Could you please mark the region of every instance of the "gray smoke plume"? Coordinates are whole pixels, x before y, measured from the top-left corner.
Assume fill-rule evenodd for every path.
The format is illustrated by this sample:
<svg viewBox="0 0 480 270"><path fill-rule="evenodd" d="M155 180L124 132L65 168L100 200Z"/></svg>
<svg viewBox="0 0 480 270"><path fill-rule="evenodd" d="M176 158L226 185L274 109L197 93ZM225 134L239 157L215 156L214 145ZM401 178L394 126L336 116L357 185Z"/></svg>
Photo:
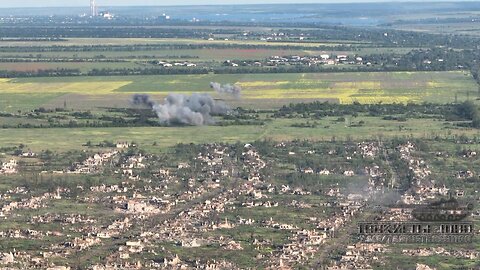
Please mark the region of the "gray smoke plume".
<svg viewBox="0 0 480 270"><path fill-rule="evenodd" d="M149 95L143 94L135 94L132 98L132 104L137 105L144 105L149 107L152 108L156 103L155 101L151 100Z"/></svg>
<svg viewBox="0 0 480 270"><path fill-rule="evenodd" d="M222 85L219 83L215 82L211 82L210 85L210 87L216 91L217 93L226 94L230 94L237 98L239 98L241 94L242 89L241 87L237 85L233 85L229 84Z"/></svg>
<svg viewBox="0 0 480 270"><path fill-rule="evenodd" d="M170 125L174 124L195 125L197 126L210 124L214 123L212 115L222 115L227 113L229 109L224 103L216 101L208 94L203 94L195 93L190 96L179 94L169 94L165 99L163 104L158 104L150 99L149 95L135 95L132 102L136 105L145 105L150 107L154 111L155 111L160 121L160 123Z"/></svg>

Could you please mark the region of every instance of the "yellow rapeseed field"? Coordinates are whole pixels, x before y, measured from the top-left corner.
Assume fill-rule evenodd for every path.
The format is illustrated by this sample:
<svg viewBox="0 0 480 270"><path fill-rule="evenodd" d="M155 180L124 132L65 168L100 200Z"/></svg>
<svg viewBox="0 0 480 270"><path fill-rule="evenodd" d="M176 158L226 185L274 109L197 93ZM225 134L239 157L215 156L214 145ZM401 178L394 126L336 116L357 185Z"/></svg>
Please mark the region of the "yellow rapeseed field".
<svg viewBox="0 0 480 270"><path fill-rule="evenodd" d="M241 86L241 87L245 89L252 88L261 87L265 87L274 88L282 85L286 85L292 82L287 81L247 81L245 82L241 82L237 84Z"/></svg>
<svg viewBox="0 0 480 270"><path fill-rule="evenodd" d="M338 82L334 84L334 87L337 88L345 88L364 89L380 89L382 86L380 82L376 81L361 81L359 82Z"/></svg>
<svg viewBox="0 0 480 270"><path fill-rule="evenodd" d="M377 81L338 82L328 82L317 80L311 80L303 78L295 82L283 81L251 81L238 83L244 88L242 96L247 99L335 99L342 104L350 104L354 102L367 103L403 103L420 101L422 96L416 95L400 95L386 91L381 82ZM284 88L288 85L293 88Z"/></svg>
<svg viewBox="0 0 480 270"><path fill-rule="evenodd" d="M262 103L269 99L274 107L278 100L295 102L307 100L335 100L343 104L350 104L354 102L365 104L380 103L435 102L453 102L457 96L460 101L476 95L478 87L474 80L463 72L389 72L357 73L347 73L257 74L221 74L179 75L108 77L29 78L9 79L0 79L0 107L0 111L9 106L19 106L23 108L33 108L47 104L52 99L65 94L75 94L83 97L86 103L92 100L128 99L128 96L134 93L146 93L154 95L160 103L161 98L169 93L177 93L190 94L196 92L204 92L209 93L220 99L228 99L228 96L216 94L208 85L213 81L239 85L243 88L242 97L246 104ZM44 93L45 99L39 99Z"/></svg>
<svg viewBox="0 0 480 270"><path fill-rule="evenodd" d="M99 94L109 94L123 86L130 84L132 81L118 81L96 82L82 82L48 83L17 83L9 79L0 79L0 92L6 94L15 94L56 93L75 93L92 95Z"/></svg>
<svg viewBox="0 0 480 270"><path fill-rule="evenodd" d="M354 102L358 102L362 104L375 104L380 103L387 104L398 103L402 103L404 104L410 102L417 102L421 101L412 97L404 96L377 96L375 97L354 97L344 98L340 100L341 105L342 104L350 104Z"/></svg>

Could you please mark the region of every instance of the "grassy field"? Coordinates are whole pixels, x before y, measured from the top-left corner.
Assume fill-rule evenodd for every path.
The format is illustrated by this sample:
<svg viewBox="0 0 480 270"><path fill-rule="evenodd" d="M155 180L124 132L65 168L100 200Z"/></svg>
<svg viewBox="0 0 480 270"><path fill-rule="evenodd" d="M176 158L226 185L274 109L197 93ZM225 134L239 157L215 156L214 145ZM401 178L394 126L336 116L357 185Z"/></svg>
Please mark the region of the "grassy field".
<svg viewBox="0 0 480 270"><path fill-rule="evenodd" d="M365 124L360 127L346 127L344 122L335 122L336 118L329 117L318 121L316 128L302 128L292 127L293 123L298 123L299 119L278 119L268 122L262 126L211 126L189 127L142 127L120 128L66 128L60 129L56 128L38 129L0 129L0 147L24 144L34 151L49 149L63 151L81 148L86 142L98 143L105 140L114 141L136 141L142 149L149 151L160 151L165 148L180 143L239 142L250 142L261 139L286 140L302 139L321 140L330 140L334 137L338 140L344 140L348 138L357 139L370 139L378 135L387 137L402 136L430 137L435 135L448 136L455 134L462 134L473 135L479 132L473 129L446 129L445 122L428 119L412 119L405 122L387 121L377 117L360 117L351 120L358 121L364 120ZM157 146L152 146L155 141ZM398 130L401 125L402 131Z"/></svg>
<svg viewBox="0 0 480 270"><path fill-rule="evenodd" d="M461 35L480 36L480 29L478 25L478 20L474 19L480 15L479 10L471 10L467 12L453 12L443 13L441 12L413 14L409 15L395 16L391 19L398 20L402 20L402 23L394 23L392 27L399 30L415 31L438 34L452 34ZM421 21L423 20L429 20L427 21Z"/></svg>
<svg viewBox="0 0 480 270"><path fill-rule="evenodd" d="M96 51L74 52L35 52L33 49L32 52L0 52L0 57L22 58L26 58L34 56L39 56L45 58L72 58L73 53L78 58L92 58L101 55L107 58L122 59L136 57L136 59L147 59L151 60L151 56L162 59L179 58L200 61L222 60L235 59L262 59L276 55L282 56L287 55L319 55L323 53L346 53L343 51L321 51L313 49L306 50L292 49L266 49L262 48L242 49L235 48L219 49L204 48L202 49L164 49L158 50L114 51ZM5 66L10 63L4 63ZM348 52L353 54L355 52Z"/></svg>
<svg viewBox="0 0 480 270"><path fill-rule="evenodd" d="M32 63L28 62L4 63L0 63L0 70L17 71L27 71L32 72L40 70L59 69L78 69L83 72L88 72L94 69L112 69L133 68L137 68L142 67L132 62L114 62L110 63L104 62L36 62Z"/></svg>
<svg viewBox="0 0 480 270"><path fill-rule="evenodd" d="M367 103L376 103L437 102L442 103L455 101L455 94L459 101L477 97L478 87L468 72L457 71L455 72L386 72L279 74L175 75L143 76L79 77L0 79L0 111L12 111L36 108L40 106L53 107L63 106L65 101L74 108L93 108L99 106L127 106L129 98L133 93L148 93L159 99L169 93L176 92L189 94L195 92L212 92L209 86L210 81L225 83L236 83L243 87L242 99L231 101L232 105L240 105L250 107L277 107L286 103L297 101L327 100L346 104L354 102Z"/></svg>
<svg viewBox="0 0 480 270"><path fill-rule="evenodd" d="M149 44L228 44L251 45L284 46L296 46L300 45L306 47L329 46L334 46L348 44L364 45L369 43L361 43L353 41L344 40L340 40L337 42L312 42L307 43L301 42L297 43L293 42L270 42L258 40L213 40L189 39L175 38L177 39L161 38L104 38L100 39L90 38L71 38L65 41L10 41L8 40L0 41L0 46L28 47L33 46L43 47L48 46L79 46L95 44L99 46L116 45L126 45Z"/></svg>

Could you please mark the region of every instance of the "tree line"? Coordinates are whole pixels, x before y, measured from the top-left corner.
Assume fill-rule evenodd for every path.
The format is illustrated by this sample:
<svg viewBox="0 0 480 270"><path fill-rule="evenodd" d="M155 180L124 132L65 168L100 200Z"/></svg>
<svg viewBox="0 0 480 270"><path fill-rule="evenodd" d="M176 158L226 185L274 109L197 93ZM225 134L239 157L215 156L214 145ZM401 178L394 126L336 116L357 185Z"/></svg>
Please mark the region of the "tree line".
<svg viewBox="0 0 480 270"><path fill-rule="evenodd" d="M296 118L319 119L326 117L332 117L357 116L361 114L372 116L381 117L385 120L391 120L402 121L407 118L432 118L443 119L449 121L460 121L459 125L466 125L462 122L468 122L467 126L476 128L480 128L480 112L477 105L471 101L467 101L456 104L443 104L425 103L419 104L415 103L399 104L361 104L357 102L350 104L339 104L316 101L311 103L297 103L283 106L278 111L273 114L273 118Z"/></svg>

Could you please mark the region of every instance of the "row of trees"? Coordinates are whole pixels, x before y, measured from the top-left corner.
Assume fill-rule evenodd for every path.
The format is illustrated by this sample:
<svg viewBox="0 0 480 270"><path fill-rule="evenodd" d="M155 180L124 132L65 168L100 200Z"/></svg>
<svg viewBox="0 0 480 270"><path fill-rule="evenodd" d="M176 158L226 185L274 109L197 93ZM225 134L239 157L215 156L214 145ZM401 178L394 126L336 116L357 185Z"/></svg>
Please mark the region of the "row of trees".
<svg viewBox="0 0 480 270"><path fill-rule="evenodd" d="M1 27L0 36L19 38L66 38L77 37L100 38L207 38L213 35L229 35L243 38L244 31L242 27L253 24L242 22L222 22L219 27L208 27L220 23L204 22L205 28L193 28L183 27L189 23L177 21L175 25L163 28L149 27L140 21L130 18L126 21L113 20L104 25L90 25L91 21L81 23L77 25L70 25L61 20L55 23L50 21L42 27L31 27L42 23L38 17L20 24L16 24L12 27ZM479 38L457 35L439 35L426 33L376 28L363 28L320 24L276 23L274 27L281 27L278 31L284 38L282 42L290 37L296 39L297 43L300 35L307 40L336 41L341 40L348 40L357 42L375 44L379 46L400 47L428 47L441 46L457 48L476 48ZM249 33L250 37L257 38L269 36L274 31L256 31ZM254 26L271 25L270 23L254 23ZM229 24L238 26L238 28L222 27ZM97 22L102 23L104 19ZM118 27L122 25L129 27Z"/></svg>
<svg viewBox="0 0 480 270"><path fill-rule="evenodd" d="M203 44L192 43L188 44L146 44L124 45L79 45L63 46L59 45L47 46L24 46L20 47L4 46L0 46L0 52L29 52L33 53L50 52L108 52L112 51L115 52L122 51L126 52L137 51L180 50L213 49L276 49L283 50L290 49L295 50L308 49L312 49L312 47L304 45L298 44L287 45L281 44L276 45L268 44L257 44L225 43L217 43ZM361 48L365 46L355 45L349 45L327 46L322 45L313 47L314 49L320 50L349 51L362 49ZM367 46L371 47L372 45Z"/></svg>
<svg viewBox="0 0 480 270"><path fill-rule="evenodd" d="M82 72L78 69L69 69L63 68L32 71L16 71L8 70L0 71L0 77L29 77L52 76L115 76L138 75L157 75L180 74L206 74L210 72L218 74L237 74L260 73L308 73L331 72L357 72L366 71L370 72L395 71L439 71L465 69L471 70L475 80L480 84L479 70L480 54L477 50L458 50L439 48L423 49L415 50L403 55L398 55L393 53L385 54L378 54L363 56L363 61L364 65L344 65L334 66L316 65L312 66L304 64L275 66L258 66L242 65L237 67L225 66L191 67L171 67L167 68L158 66L139 68L113 68L93 69L86 72ZM110 59L99 59L94 61L117 62L120 60ZM8 58L0 61L10 61L14 62L17 60ZM78 60L68 60L76 62Z"/></svg>
<svg viewBox="0 0 480 270"><path fill-rule="evenodd" d="M415 104L411 103L407 104L362 104L356 103L343 105L325 102L317 102L310 103L301 103L291 104L288 106L284 106L274 113L272 117L281 118L308 118L319 119L323 117L332 116L342 117L349 115L356 117L360 114L365 114L371 116L379 116L386 120L404 121L408 118L434 118L445 119L451 121L468 121L470 126L480 129L480 113L477 105L471 101L467 101L457 104L435 104L431 103Z"/></svg>
<svg viewBox="0 0 480 270"><path fill-rule="evenodd" d="M123 76L146 75L171 75L194 74L206 74L210 73L219 74L249 74L272 73L321 73L344 72L378 72L401 71L413 71L420 70L404 67L394 67L374 66L370 67L364 66L337 66L333 67L319 66L293 65L295 66L262 67L216 67L212 68L204 67L175 67L165 68L161 67L145 68L123 68L111 69L107 68L99 69L95 68L89 71L83 72L79 69L66 68L48 69L43 69L28 71L4 70L0 70L0 78L29 77L55 77L78 76ZM447 68L432 68L424 70L436 71L451 70Z"/></svg>
<svg viewBox="0 0 480 270"><path fill-rule="evenodd" d="M461 119L470 120L472 124L472 126L476 128L480 128L480 112L477 105L470 101L466 101L456 106L456 108L455 115L459 117Z"/></svg>
<svg viewBox="0 0 480 270"><path fill-rule="evenodd" d="M212 34L222 35L229 34L241 34L240 30L233 31L228 29L210 29L172 28L133 27L124 27L106 26L102 27L88 26L70 26L60 25L40 27L22 26L18 25L14 27L4 27L0 28L0 36L4 37L27 38L113 38L205 38Z"/></svg>
<svg viewBox="0 0 480 270"><path fill-rule="evenodd" d="M405 54L396 54L392 53L384 54L376 54L363 56L365 62L369 62L374 65L378 65L389 68L394 67L399 69L408 70L425 71L432 70L437 71L461 69L474 69L478 72L478 64L480 61L480 53L476 50L458 50L442 48L433 48L429 49L417 49Z"/></svg>

